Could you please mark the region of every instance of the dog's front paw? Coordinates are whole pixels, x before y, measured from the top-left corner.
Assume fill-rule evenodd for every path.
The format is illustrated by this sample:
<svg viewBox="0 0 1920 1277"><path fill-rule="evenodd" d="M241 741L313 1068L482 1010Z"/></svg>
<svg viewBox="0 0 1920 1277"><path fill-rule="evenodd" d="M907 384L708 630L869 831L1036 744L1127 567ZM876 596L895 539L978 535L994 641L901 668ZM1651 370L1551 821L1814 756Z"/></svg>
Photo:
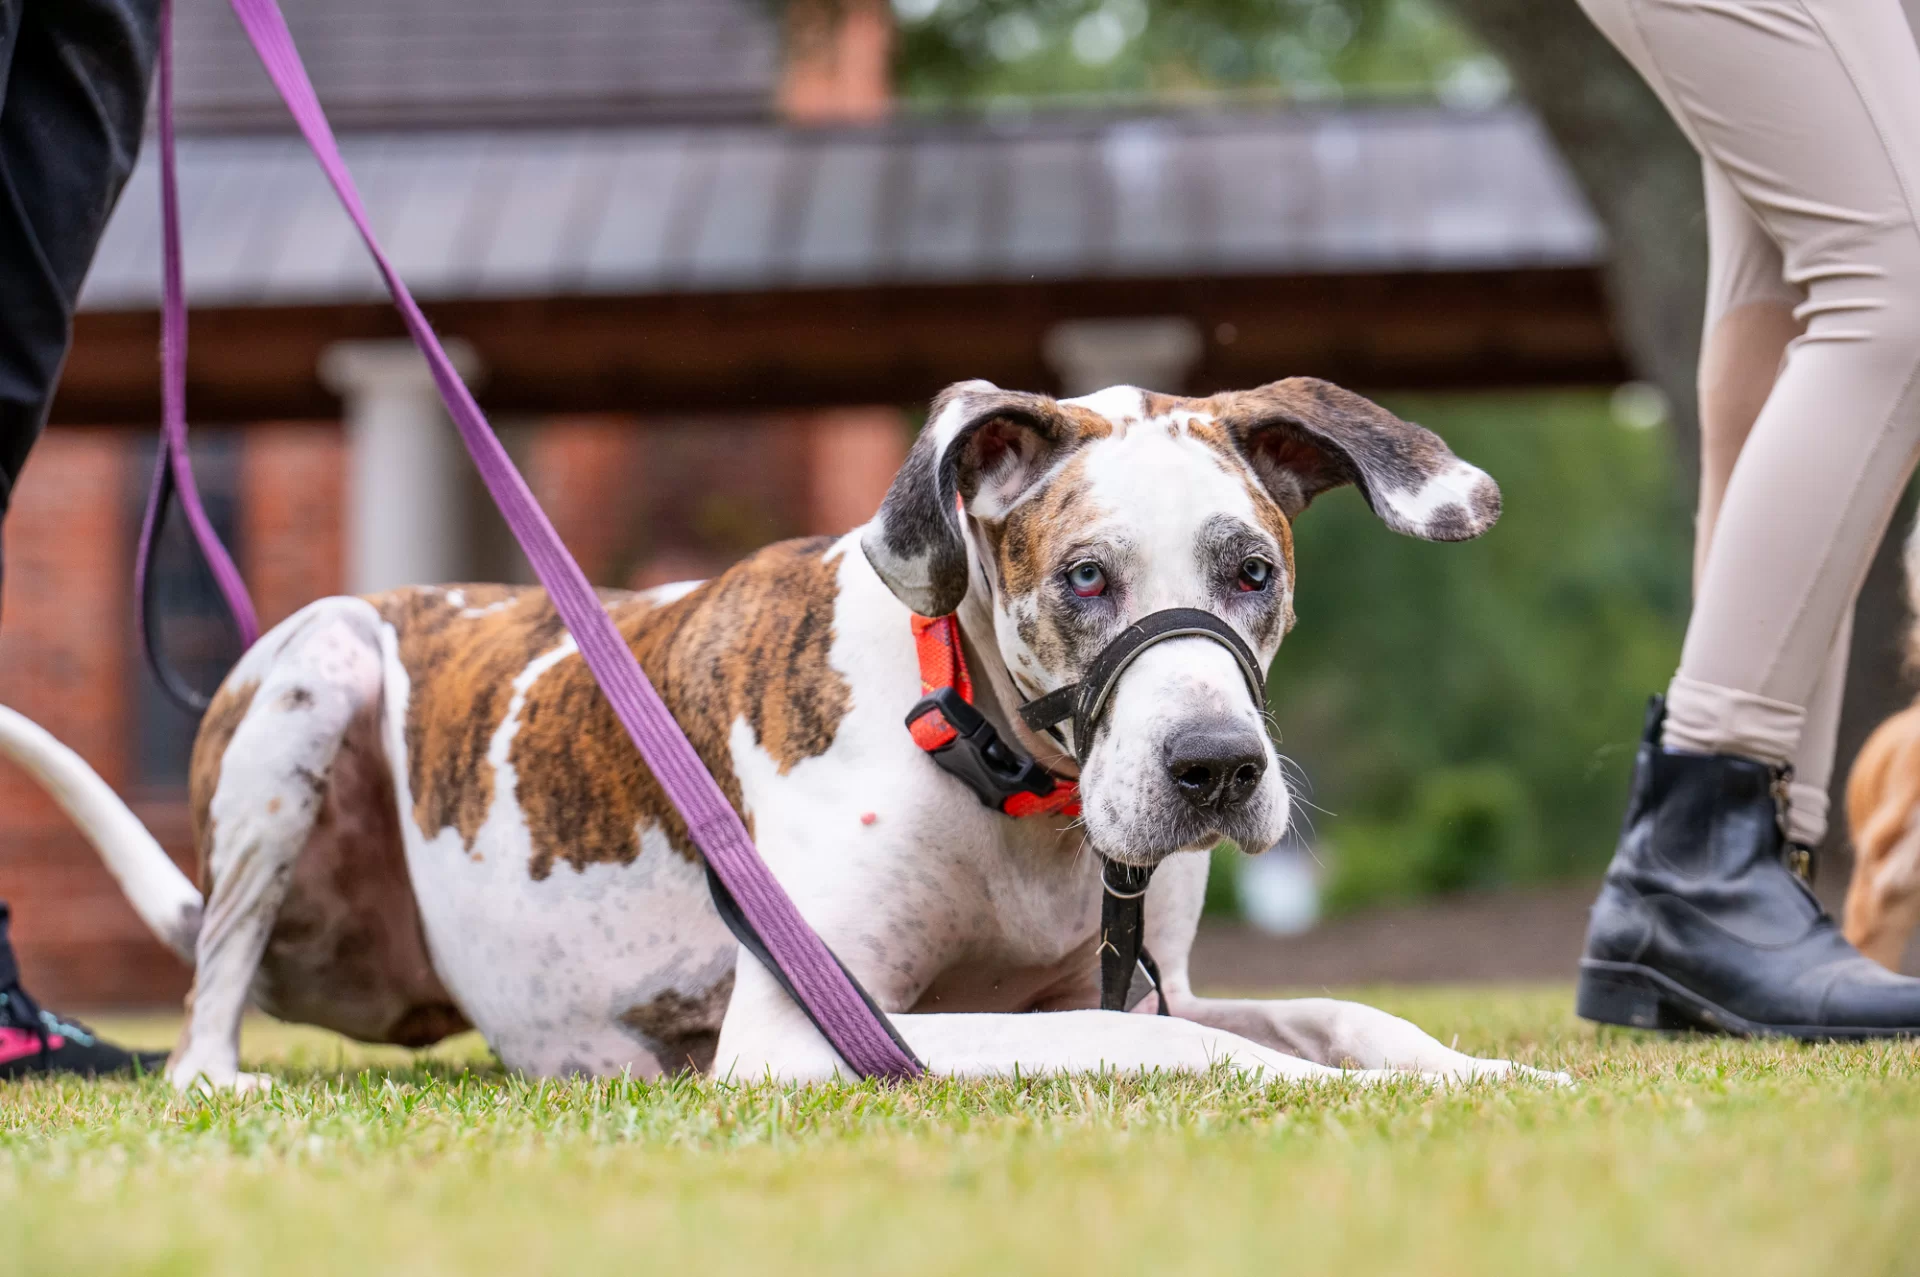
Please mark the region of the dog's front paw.
<svg viewBox="0 0 1920 1277"><path fill-rule="evenodd" d="M183 1096L196 1092L211 1095L226 1093L231 1094L265 1093L273 1088L272 1078L266 1074L243 1072L232 1066L196 1065L186 1059L168 1066L167 1077L176 1093Z"/></svg>
<svg viewBox="0 0 1920 1277"><path fill-rule="evenodd" d="M1433 1072L1428 1075L1446 1082L1464 1082L1484 1079L1526 1081L1555 1086L1573 1086L1573 1077L1563 1072L1544 1070L1506 1060L1473 1058L1468 1057L1460 1064Z"/></svg>

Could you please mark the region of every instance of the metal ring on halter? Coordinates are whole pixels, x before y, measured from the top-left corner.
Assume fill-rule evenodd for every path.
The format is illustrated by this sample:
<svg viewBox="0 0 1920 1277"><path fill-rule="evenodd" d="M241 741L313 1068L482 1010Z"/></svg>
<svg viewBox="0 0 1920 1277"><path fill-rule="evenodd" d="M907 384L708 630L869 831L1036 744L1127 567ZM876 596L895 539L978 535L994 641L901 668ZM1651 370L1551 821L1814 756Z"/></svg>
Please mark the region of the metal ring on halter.
<svg viewBox="0 0 1920 1277"><path fill-rule="evenodd" d="M1153 868L1149 866L1135 866L1103 858L1102 881L1106 894L1118 900L1130 900L1144 896L1149 887ZM1116 883L1114 876L1120 874L1121 881Z"/></svg>

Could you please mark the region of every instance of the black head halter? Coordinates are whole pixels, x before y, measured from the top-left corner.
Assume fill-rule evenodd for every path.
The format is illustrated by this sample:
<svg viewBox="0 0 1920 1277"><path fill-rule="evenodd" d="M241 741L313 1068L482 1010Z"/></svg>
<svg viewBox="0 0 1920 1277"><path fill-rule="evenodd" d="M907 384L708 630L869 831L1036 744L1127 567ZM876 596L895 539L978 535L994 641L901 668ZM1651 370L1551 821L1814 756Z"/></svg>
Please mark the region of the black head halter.
<svg viewBox="0 0 1920 1277"><path fill-rule="evenodd" d="M1021 718L1032 731L1043 732L1070 718L1073 731L1073 753L1083 763L1096 724L1109 703L1114 688L1128 667L1147 649L1159 643L1183 637L1205 637L1220 644L1233 654L1255 703L1264 712L1266 701L1264 674L1252 649L1226 622L1208 612L1190 608L1171 608L1149 614L1125 628L1096 655L1081 681L1061 687L1021 706Z"/></svg>
<svg viewBox="0 0 1920 1277"><path fill-rule="evenodd" d="M1047 732L1071 718L1074 757L1084 762L1094 730L1124 672L1148 647L1181 637L1206 637L1231 651L1256 704L1264 713L1266 702L1264 674L1252 649L1229 625L1209 612L1187 608L1174 608L1151 613L1125 628L1096 655L1083 679L1025 704L1019 713L1033 731ZM1102 872L1103 895L1100 945L1102 1010L1126 1010L1135 999L1131 995L1136 973L1143 973L1157 997L1159 1014L1169 1012L1156 964L1144 946L1144 900L1153 868L1106 860Z"/></svg>

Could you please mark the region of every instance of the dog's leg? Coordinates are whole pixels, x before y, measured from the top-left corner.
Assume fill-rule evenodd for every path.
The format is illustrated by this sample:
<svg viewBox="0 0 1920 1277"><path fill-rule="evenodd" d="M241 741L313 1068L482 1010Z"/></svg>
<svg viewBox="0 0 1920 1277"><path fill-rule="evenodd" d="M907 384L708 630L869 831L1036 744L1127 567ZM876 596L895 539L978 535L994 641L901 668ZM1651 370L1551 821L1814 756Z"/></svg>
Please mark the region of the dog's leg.
<svg viewBox="0 0 1920 1277"><path fill-rule="evenodd" d="M891 1019L898 1032L931 1071L945 1076L985 1077L1113 1070L1128 1072L1156 1069L1200 1071L1222 1063L1274 1080L1311 1081L1345 1078L1374 1081L1394 1075L1367 1071L1341 1071L1280 1053L1227 1032L1190 1020L1087 1010L1020 1014L896 1014ZM769 1078L790 1082L821 1081L847 1073L826 1041L751 955L743 951L716 1059L715 1075L742 1082Z"/></svg>
<svg viewBox="0 0 1920 1277"><path fill-rule="evenodd" d="M196 946L196 974L185 1030L167 1068L176 1089L250 1087L265 1080L238 1072L239 1022L281 904L324 797L326 775L354 713L380 695L380 654L372 635L350 610L315 610L267 666L224 755L211 804L210 890Z"/></svg>
<svg viewBox="0 0 1920 1277"><path fill-rule="evenodd" d="M1364 1004L1321 998L1277 1000L1199 998L1191 992L1189 958L1204 895L1209 863L1205 854L1171 856L1156 872L1146 904L1147 945L1157 958L1171 1014L1234 1034L1286 1054L1323 1065L1408 1072L1448 1081L1518 1075L1566 1082L1565 1075L1533 1069L1504 1060L1476 1058L1451 1049L1410 1022ZM1136 1011L1153 1009L1152 998Z"/></svg>
<svg viewBox="0 0 1920 1277"><path fill-rule="evenodd" d="M1346 1078L1369 1082L1413 1075L1441 1081L1516 1074L1565 1080L1504 1061L1475 1059L1449 1049L1405 1021L1365 1006L1328 1001L1226 1001L1195 998L1188 982L1188 956L1204 892L1207 861L1202 854L1169 858L1156 873L1148 905L1148 944L1159 962L1172 1016L1157 1016L1151 996L1131 1013L1078 1010L1020 1014L894 1014L892 1024L930 1069L945 1076L984 1076L1100 1070L1201 1069L1224 1063L1274 1080L1313 1081ZM751 955L741 952L735 989L721 1032L715 1072L739 1080L816 1081L845 1073L831 1047Z"/></svg>

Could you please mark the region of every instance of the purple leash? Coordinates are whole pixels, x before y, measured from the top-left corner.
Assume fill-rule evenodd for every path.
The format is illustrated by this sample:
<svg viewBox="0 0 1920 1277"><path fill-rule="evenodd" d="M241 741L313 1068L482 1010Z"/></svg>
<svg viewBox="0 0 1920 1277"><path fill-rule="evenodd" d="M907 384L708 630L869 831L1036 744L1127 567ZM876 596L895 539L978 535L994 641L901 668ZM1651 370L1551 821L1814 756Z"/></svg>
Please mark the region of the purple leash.
<svg viewBox="0 0 1920 1277"><path fill-rule="evenodd" d="M346 211L361 234L486 486L612 707L685 823L704 858L722 916L815 1023L850 1068L863 1077L907 1078L924 1070L887 1020L805 920L766 866L738 816L657 693L489 426L419 307L374 237L370 221L275 0L231 0L232 8ZM181 287L173 144L171 0L164 0L162 22L160 123L166 259L163 321L166 409L161 471L171 475L194 533L249 643L256 629L245 591L198 504L185 449L184 400L185 301ZM159 506L149 511L142 543L143 572ZM164 500L166 483L157 475L154 494Z"/></svg>
<svg viewBox="0 0 1920 1277"><path fill-rule="evenodd" d="M149 497L137 546L135 572L135 620L146 661L165 691L176 701L199 713L207 707L207 697L187 685L159 655L156 611L150 604L149 591L155 548L170 498L177 496L193 538L212 573L245 649L254 643L260 634L256 614L243 580L205 512L191 468L185 415L187 315L183 284L173 114L172 2L164 0L160 11L159 54L163 261L163 296L161 346L162 382L162 428Z"/></svg>

